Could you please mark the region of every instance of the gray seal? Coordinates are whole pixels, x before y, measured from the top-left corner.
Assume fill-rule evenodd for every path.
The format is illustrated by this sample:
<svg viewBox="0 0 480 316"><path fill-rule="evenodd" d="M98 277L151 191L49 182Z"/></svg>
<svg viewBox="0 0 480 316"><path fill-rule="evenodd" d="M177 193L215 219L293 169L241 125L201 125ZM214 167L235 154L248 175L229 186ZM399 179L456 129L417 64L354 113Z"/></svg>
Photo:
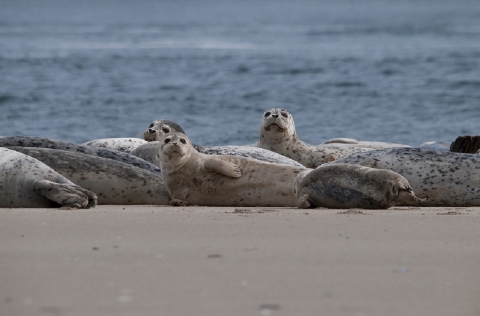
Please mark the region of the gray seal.
<svg viewBox="0 0 480 316"><path fill-rule="evenodd" d="M271 108L264 113L261 121L260 136L257 146L278 153L294 160L309 168L314 168L321 165L358 152L363 152L375 149L389 147L405 147L405 145L391 143L373 142L362 142L352 139L339 138L328 141L324 144L316 145L311 145L300 140L297 136L294 121L292 115L284 109L276 108Z"/></svg>
<svg viewBox="0 0 480 316"><path fill-rule="evenodd" d="M56 207L90 208L96 206L97 202L97 197L94 193L75 184L45 164L36 159L16 151L5 148L0 148L0 207L31 208Z"/></svg>
<svg viewBox="0 0 480 316"><path fill-rule="evenodd" d="M296 200L292 190L292 185L296 176L307 168L281 164L269 163L249 158L225 155L209 155L200 153L194 148L186 135L182 133L170 133L161 141L160 156L164 180L173 201L179 201L183 204L188 204L204 206L294 206Z"/></svg>
<svg viewBox="0 0 480 316"><path fill-rule="evenodd" d="M90 155L109 159L129 164L154 173L161 174L161 171L159 167L148 162L136 156L126 153L106 148L100 148L89 146L84 146L60 140L46 138L25 136L0 136L0 147L26 147L47 148L65 150L78 152Z"/></svg>
<svg viewBox="0 0 480 316"><path fill-rule="evenodd" d="M192 145L198 152L211 155L230 155L251 158L267 162L284 164L296 166L302 166L301 164L289 158L277 153L265 149L252 146L201 146L194 144ZM172 132L178 132L186 134L180 125L171 121L158 119L152 122L143 134L145 139L151 142L161 140L168 134ZM138 147L138 150L132 151L131 153L149 161L158 166L154 161L156 160L155 153L148 153L149 148L153 148L149 144Z"/></svg>
<svg viewBox="0 0 480 316"><path fill-rule="evenodd" d="M307 173L302 173L298 175L294 182L293 190L297 198L297 208L313 208L317 207L334 208L353 208L376 209L386 209L398 204L408 205L420 201L415 195L412 188L406 179L397 173L389 170L374 169L357 165L342 163L332 165L326 164L321 166Z"/></svg>
<svg viewBox="0 0 480 316"><path fill-rule="evenodd" d="M128 164L108 159L72 151L68 151L56 149L23 147L10 147L14 150L35 158L47 165L72 182L84 188L94 192L98 197L98 204L129 205L168 205L170 201L170 197L163 180L162 176Z"/></svg>
<svg viewBox="0 0 480 316"><path fill-rule="evenodd" d="M413 204L420 206L480 206L480 159L479 155L456 153L445 151L435 151L418 148L392 148L354 154L330 163L330 164L345 163L355 164L380 169L387 169L398 173L407 179L417 196L425 201Z"/></svg>

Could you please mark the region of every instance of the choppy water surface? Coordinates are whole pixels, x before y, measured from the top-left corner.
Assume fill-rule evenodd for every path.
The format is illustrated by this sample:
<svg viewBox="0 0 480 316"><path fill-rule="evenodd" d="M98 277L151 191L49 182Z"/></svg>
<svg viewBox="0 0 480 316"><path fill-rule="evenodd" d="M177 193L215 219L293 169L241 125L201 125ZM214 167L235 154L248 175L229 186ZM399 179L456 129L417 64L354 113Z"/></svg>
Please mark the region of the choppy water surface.
<svg viewBox="0 0 480 316"><path fill-rule="evenodd" d="M24 135L48 137L80 143L91 139L109 137L139 137L152 120L159 118L169 119L181 124L195 143L202 144L249 144L257 140L261 114L270 107L284 107L293 114L299 137L313 145L335 137L388 141L417 145L425 141L451 141L461 134L480 134L480 1L451 1L213 1L21 1L0 1L0 135Z"/></svg>

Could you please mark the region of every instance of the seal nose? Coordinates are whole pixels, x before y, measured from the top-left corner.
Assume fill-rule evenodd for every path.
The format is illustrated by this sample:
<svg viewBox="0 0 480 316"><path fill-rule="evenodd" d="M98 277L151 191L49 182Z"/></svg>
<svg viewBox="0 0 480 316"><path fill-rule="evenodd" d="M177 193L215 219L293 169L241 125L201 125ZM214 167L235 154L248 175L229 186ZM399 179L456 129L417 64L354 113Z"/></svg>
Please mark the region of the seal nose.
<svg viewBox="0 0 480 316"><path fill-rule="evenodd" d="M152 134L156 133L156 130L151 128L147 129L150 131L148 132Z"/></svg>
<svg viewBox="0 0 480 316"><path fill-rule="evenodd" d="M279 115L277 114L272 114L273 119L274 118L278 118Z"/></svg>

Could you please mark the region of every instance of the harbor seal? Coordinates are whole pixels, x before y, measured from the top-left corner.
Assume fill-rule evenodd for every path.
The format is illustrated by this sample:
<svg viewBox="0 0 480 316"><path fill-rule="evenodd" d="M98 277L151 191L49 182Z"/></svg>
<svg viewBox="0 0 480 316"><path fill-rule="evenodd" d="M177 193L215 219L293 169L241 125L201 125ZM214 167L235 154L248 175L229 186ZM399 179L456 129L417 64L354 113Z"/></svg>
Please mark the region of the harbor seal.
<svg viewBox="0 0 480 316"><path fill-rule="evenodd" d="M159 167L148 162L136 156L126 153L106 148L101 148L88 146L84 146L60 140L39 137L23 136L0 136L0 147L26 147L47 148L65 150L78 152L90 155L109 159L129 164L154 173L161 174L161 171Z"/></svg>
<svg viewBox="0 0 480 316"><path fill-rule="evenodd" d="M82 143L81 145L88 146L106 148L123 152L128 153L135 149L141 145L142 145L148 142L143 139L137 138L105 138L101 139L97 139Z"/></svg>
<svg viewBox="0 0 480 316"><path fill-rule="evenodd" d="M297 198L297 208L313 208L317 207L336 208L354 208L377 209L385 209L398 204L406 205L416 203L419 199L414 195L413 190L407 180L399 174L389 170L384 170L343 163L333 165L325 164L307 173L302 173L298 175L294 182L293 190Z"/></svg>
<svg viewBox="0 0 480 316"><path fill-rule="evenodd" d="M5 148L0 148L0 207L31 208L56 207L60 206L64 207L85 208L95 207L97 203L97 198L94 193L79 186L73 183L45 164L31 157L16 151Z"/></svg>
<svg viewBox="0 0 480 316"><path fill-rule="evenodd" d="M417 197L426 200L412 205L425 206L480 206L480 157L476 155L439 151L425 150L420 148L392 148L353 154L328 164L348 163L380 169L387 169L398 173L407 179L414 191Z"/></svg>
<svg viewBox="0 0 480 316"><path fill-rule="evenodd" d="M170 133L162 140L160 148L160 157L164 179L172 200L180 201L184 204L190 204L204 206L294 206L296 200L292 190L292 184L297 174L308 169L302 167L264 162L249 158L225 155L209 155L200 153L194 148L186 135L182 133Z"/></svg>
<svg viewBox="0 0 480 316"><path fill-rule="evenodd" d="M72 182L84 188L94 192L98 197L98 204L127 205L168 205L170 201L170 197L163 180L162 176L128 164L95 156L87 155L79 152L45 148L17 147L9 147L12 149L32 157L44 163Z"/></svg>
<svg viewBox="0 0 480 316"><path fill-rule="evenodd" d="M291 114L284 109L276 108L271 108L263 114L260 131L260 138L256 146L276 152L294 160L309 168L314 168L326 163L354 153L367 151L379 148L398 146L408 146L404 145L390 143L372 142L363 143L353 139L346 139L340 138L327 141L327 143L314 146L301 141L297 136L293 118Z"/></svg>
<svg viewBox="0 0 480 316"><path fill-rule="evenodd" d="M186 134L182 127L176 123L168 120L160 119L153 121L143 133L143 137L145 141L157 141L161 140L162 136L171 132L180 132Z"/></svg>
<svg viewBox="0 0 480 316"><path fill-rule="evenodd" d="M301 164L289 158L277 153L265 149L252 146L200 146L192 143L193 146L198 152L211 155L229 155L252 158L263 161L298 166L302 166ZM186 134L180 125L171 121L158 119L152 122L143 135L145 140L149 140L150 142L162 140L166 135L172 132L178 132ZM153 148L147 144L139 147L138 150L132 152L132 154L137 155L146 160L151 162L156 159L153 154L148 152L148 148Z"/></svg>

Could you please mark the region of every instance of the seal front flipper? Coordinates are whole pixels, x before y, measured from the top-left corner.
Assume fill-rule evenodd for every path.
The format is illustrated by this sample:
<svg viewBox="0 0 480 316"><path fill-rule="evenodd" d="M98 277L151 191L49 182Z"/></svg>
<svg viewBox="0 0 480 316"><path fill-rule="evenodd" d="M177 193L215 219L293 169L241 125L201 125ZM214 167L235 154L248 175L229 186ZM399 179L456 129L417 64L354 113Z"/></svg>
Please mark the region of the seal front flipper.
<svg viewBox="0 0 480 316"><path fill-rule="evenodd" d="M84 208L95 207L97 203L97 199L96 195L92 192L84 189L76 185L66 184L62 183L58 183L46 180L41 180L36 182L34 186L34 190L44 197L61 205L61 206L65 206L79 208Z"/></svg>
<svg viewBox="0 0 480 316"><path fill-rule="evenodd" d="M315 207L311 205L309 201L309 197L308 194L305 194L298 198L297 203L297 208L302 209L314 208Z"/></svg>
<svg viewBox="0 0 480 316"><path fill-rule="evenodd" d="M213 158L209 159L207 159L204 163L204 167L206 171L211 171L215 172L234 178L238 178L242 176L242 174L241 170L239 166L231 162L219 159Z"/></svg>

